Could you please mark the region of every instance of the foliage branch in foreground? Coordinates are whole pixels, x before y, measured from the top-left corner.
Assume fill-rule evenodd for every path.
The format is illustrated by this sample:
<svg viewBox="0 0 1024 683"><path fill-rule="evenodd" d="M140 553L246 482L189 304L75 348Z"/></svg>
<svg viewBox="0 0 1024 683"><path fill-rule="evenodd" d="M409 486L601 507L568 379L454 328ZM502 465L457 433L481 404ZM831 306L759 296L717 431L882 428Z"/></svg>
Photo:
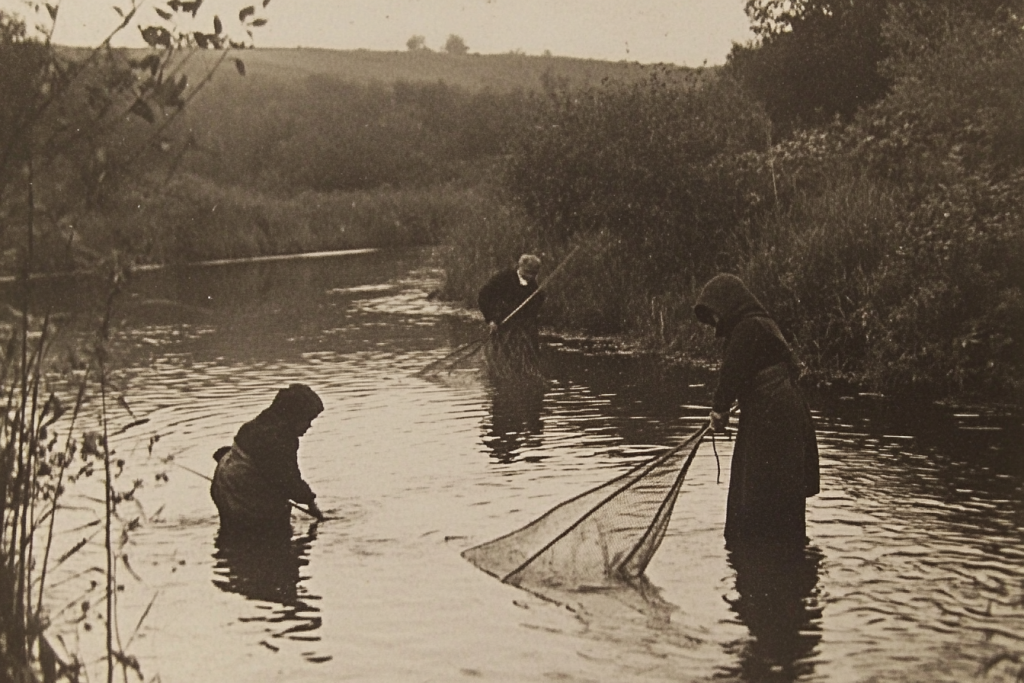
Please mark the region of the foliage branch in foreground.
<svg viewBox="0 0 1024 683"><path fill-rule="evenodd" d="M28 3L25 8L40 22L32 29L19 17L0 11L0 242L3 258L20 272L10 318L0 325L4 344L0 353L0 389L5 408L0 413L0 677L4 680L76 680L87 673L73 651L59 657L47 630L53 617L46 609L47 572L97 543L102 543L104 559L94 568L103 581L93 581L79 602L81 622L87 625L94 616L104 623L106 681L111 682L118 667L141 677L140 663L126 651L133 638L122 641L116 615L119 564L131 571L123 550L128 534L144 520L118 515L118 505L133 500L141 481L118 490L117 479L125 463L109 448L110 436L139 423L113 380L110 346L114 305L130 271L130 255L101 253L79 240L74 227L84 213L120 192L125 179L163 156L181 157L191 141L171 136L169 126L212 75L212 69L193 85L183 67L201 51L218 50L214 69L233 51L250 45L253 29L266 23L252 6L239 11L241 40L228 36L220 17L203 18L200 1L169 0L144 18L141 4L126 10L114 7L121 20L96 49L78 50L55 45L51 40L60 17L59 5ZM47 310L35 310L32 275L39 252L64 249L69 263L103 274L108 284L94 334L60 361L55 358L56 319ZM94 531L69 548L60 548L53 527L69 483L95 475L101 478L104 492ZM138 25L146 50L114 49L110 40ZM128 424L114 425L114 405L127 410ZM95 428L78 433L87 415L96 417ZM244 75L244 62L235 59L236 70Z"/></svg>

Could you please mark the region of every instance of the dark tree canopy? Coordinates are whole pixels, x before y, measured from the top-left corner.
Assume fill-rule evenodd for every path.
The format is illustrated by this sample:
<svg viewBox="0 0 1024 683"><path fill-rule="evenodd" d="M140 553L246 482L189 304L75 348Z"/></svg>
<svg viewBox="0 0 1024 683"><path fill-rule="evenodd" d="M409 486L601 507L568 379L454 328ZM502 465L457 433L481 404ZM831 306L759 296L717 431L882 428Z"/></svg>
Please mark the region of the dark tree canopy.
<svg viewBox="0 0 1024 683"><path fill-rule="evenodd" d="M880 64L886 55L882 35L882 28L888 0L809 0L794 2L779 0L749 0L746 9L760 42L750 46L735 46L729 58L730 64L756 96L762 100L776 127L783 132L802 125L812 125L827 122L837 116L847 121L861 107L880 99L889 88L889 81L880 71Z"/></svg>
<svg viewBox="0 0 1024 683"><path fill-rule="evenodd" d="M918 0L910 2L895 0L747 0L745 9L757 39L753 44L734 47L729 57L729 65L763 103L778 131L784 134L795 128L826 123L837 117L848 122L857 110L881 99L888 91L892 82L884 67L890 51L885 38L886 22L890 8L898 4L904 13L918 5L923 9L943 4L986 17L1020 7L1020 0Z"/></svg>

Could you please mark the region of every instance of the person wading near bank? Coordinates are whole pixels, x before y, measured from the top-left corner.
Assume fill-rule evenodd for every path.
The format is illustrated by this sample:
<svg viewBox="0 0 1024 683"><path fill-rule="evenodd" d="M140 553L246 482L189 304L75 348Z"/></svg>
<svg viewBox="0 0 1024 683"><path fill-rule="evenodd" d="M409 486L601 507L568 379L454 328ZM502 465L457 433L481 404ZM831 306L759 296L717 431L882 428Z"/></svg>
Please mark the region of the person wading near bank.
<svg viewBox="0 0 1024 683"><path fill-rule="evenodd" d="M805 499L819 492L818 450L810 412L796 382L798 371L795 357L776 323L739 277L720 273L706 284L693 309L698 321L715 327L717 337L725 339L725 350L710 416L712 429L717 432L725 431L733 401L738 400L740 417L730 476L725 533L727 547L764 544L802 546L806 542Z"/></svg>
<svg viewBox="0 0 1024 683"><path fill-rule="evenodd" d="M231 446L218 449L214 456L217 462L210 493L218 509L222 531L256 533L290 532L291 501L300 504L315 518L322 521L323 516L315 502L316 496L300 474L297 457L300 437L306 433L312 422L324 409L321 399L308 385L292 384L277 393L269 407L239 429Z"/></svg>
<svg viewBox="0 0 1024 683"><path fill-rule="evenodd" d="M517 265L495 274L481 289L478 296L478 305L489 327L491 336L488 348L488 356L492 370L526 375L539 374L539 342L538 317L544 301L545 292L538 290L537 278L541 268L541 259L531 254L522 254Z"/></svg>

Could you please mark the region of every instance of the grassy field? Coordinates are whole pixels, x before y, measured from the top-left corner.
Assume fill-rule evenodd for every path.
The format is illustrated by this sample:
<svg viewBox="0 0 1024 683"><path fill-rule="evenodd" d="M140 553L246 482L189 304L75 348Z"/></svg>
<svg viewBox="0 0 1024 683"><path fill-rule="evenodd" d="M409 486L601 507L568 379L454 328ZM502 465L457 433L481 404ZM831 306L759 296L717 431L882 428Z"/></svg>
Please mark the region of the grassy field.
<svg viewBox="0 0 1024 683"><path fill-rule="evenodd" d="M452 86L475 90L490 88L500 91L525 90L540 90L544 76L583 84L596 84L607 78L618 80L635 80L644 77L656 67L627 62L609 62L552 56L533 56L513 54L456 56L431 52L383 52L364 50L346 51L298 48L294 49L258 49L234 53L245 62L247 78L258 81L262 79L292 81L310 76L331 76L353 83L432 82L443 81ZM208 63L218 56L211 53L200 53L200 62ZM672 67L671 71L684 73L690 70Z"/></svg>
<svg viewBox="0 0 1024 683"><path fill-rule="evenodd" d="M414 52L385 52L365 50L335 50L304 48L283 49L259 48L231 53L229 59L239 58L245 63L246 78L258 82L263 80L291 82L311 76L326 76L360 84L403 81L436 83L441 80L451 86L475 90L487 88L505 92L516 90L541 90L543 77L585 85L595 85L606 79L631 81L644 78L654 70L663 70L682 76L694 70L682 67L647 65L627 61L613 62L554 56L537 56L517 54L483 55L470 54L458 56L426 51ZM197 51L188 70L193 79L221 56L215 52ZM216 79L222 81L235 75L235 68L227 68Z"/></svg>
<svg viewBox="0 0 1024 683"><path fill-rule="evenodd" d="M503 55L450 55L428 51L406 52L338 51L315 49L254 49L225 52L198 50L182 53L174 72L188 75L187 107L172 120L160 140L170 151L151 156L146 173L116 166L151 133L145 122L131 118L106 145L106 158L111 162L104 192L93 199L82 216L36 227L40 249L35 268L62 270L80 265L83 257L113 248L142 262L153 263L267 255L325 249L435 243L456 224L481 213L480 189L500 163L506 144L547 89L595 87L609 81L636 82L656 71L671 79L691 79L693 70L547 56ZM0 269L14 273L16 250L0 253ZM85 59L86 50L66 49L69 57ZM138 60L148 53L134 49L125 56ZM53 177L54 191L71 179Z"/></svg>

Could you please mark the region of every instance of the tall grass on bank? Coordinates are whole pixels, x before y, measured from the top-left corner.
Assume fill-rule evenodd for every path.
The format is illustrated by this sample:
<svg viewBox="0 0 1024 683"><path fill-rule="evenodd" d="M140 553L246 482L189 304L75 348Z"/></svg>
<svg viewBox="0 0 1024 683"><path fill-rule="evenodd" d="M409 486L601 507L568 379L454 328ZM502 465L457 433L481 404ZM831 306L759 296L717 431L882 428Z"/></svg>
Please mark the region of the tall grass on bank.
<svg viewBox="0 0 1024 683"><path fill-rule="evenodd" d="M521 253L534 253L542 258L541 281L579 246L579 252L547 289L546 303L541 313L541 322L560 331L622 336L628 330L631 344L639 343L648 348L679 350L678 333L692 305L687 296L667 295L652 297L635 274L645 267L645 259L618 236L606 230L574 238L553 238L542 231L519 210L493 192L487 192L474 211L449 227L442 240L441 262L446 278L442 291L444 297L475 309L477 293L486 281L499 270L513 266ZM703 344L705 339L694 326L693 343Z"/></svg>
<svg viewBox="0 0 1024 683"><path fill-rule="evenodd" d="M575 245L565 240L552 239L536 228L523 213L501 199L493 189L482 185L477 196L479 200L471 209L447 227L442 239L443 245L439 252L445 279L441 291L442 296L476 309L478 292L485 282L498 271L514 266L521 254L530 253L540 256L542 263L541 280L568 256ZM593 266L599 240L593 240L588 243L579 243L584 247L569 266L560 275L556 286L546 289L546 303L541 313L541 320L549 324L556 321L560 328L585 327L579 321L586 318L587 302L572 297L567 292L574 287L575 279L581 271Z"/></svg>
<svg viewBox="0 0 1024 683"><path fill-rule="evenodd" d="M92 213L66 231L54 231L41 238L43 255L38 266L42 270L73 270L83 258L82 245L89 245L89 254L113 251L132 254L137 263L179 263L218 258L236 258L357 248L394 248L433 244L453 225L470 220L480 212L481 196L471 187L449 185L418 188L380 188L375 190L321 193L307 191L294 196L274 196L256 190L234 187L221 187L197 176L185 175L170 182L168 187L150 190L136 189L115 207ZM4 268L9 271L17 264L8 261Z"/></svg>
<svg viewBox="0 0 1024 683"><path fill-rule="evenodd" d="M441 293L446 298L475 308L477 291L495 271L512 266L522 253L536 253L545 260L547 248L540 232L533 228L521 213L500 202L494 194L482 187L477 199L458 221L451 223L442 235L441 264L446 274Z"/></svg>
<svg viewBox="0 0 1024 683"><path fill-rule="evenodd" d="M737 231L734 248L741 255L736 272L757 292L816 379L823 381L865 382L862 364L870 343L864 312L871 304L879 266L893 244L888 230L899 215L901 197L896 189L848 169L833 167L819 191L801 197L788 211L770 214L747 234Z"/></svg>

